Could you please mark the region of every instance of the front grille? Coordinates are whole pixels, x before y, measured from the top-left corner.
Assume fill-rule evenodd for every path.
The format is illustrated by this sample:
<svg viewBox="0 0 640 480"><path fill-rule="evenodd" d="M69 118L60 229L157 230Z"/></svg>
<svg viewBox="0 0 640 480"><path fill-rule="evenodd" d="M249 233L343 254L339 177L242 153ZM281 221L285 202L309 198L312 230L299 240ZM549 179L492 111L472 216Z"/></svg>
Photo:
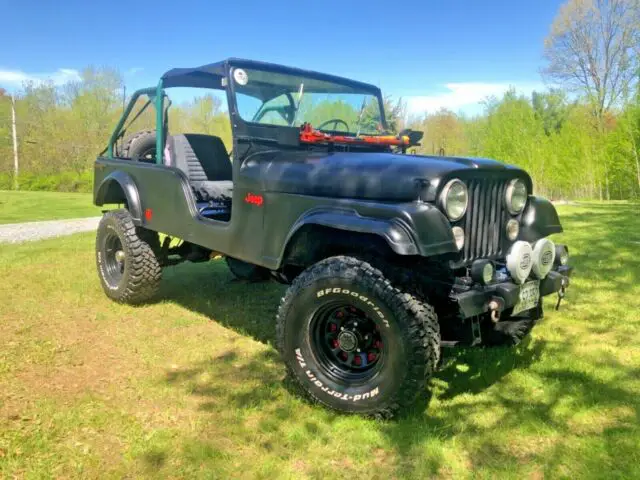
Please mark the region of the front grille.
<svg viewBox="0 0 640 480"><path fill-rule="evenodd" d="M495 258L503 255L504 241L503 231L506 220L506 209L503 202L508 182L503 179L471 179L466 182L469 194L469 203L467 212L464 219L465 243L462 252L462 262L467 263L479 258Z"/></svg>

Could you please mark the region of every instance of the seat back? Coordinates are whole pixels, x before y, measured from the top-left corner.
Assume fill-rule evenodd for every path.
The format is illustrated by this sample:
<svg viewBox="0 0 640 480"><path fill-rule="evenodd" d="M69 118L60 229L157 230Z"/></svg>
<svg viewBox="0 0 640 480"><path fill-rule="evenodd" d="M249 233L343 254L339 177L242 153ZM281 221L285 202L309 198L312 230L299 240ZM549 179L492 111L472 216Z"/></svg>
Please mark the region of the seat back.
<svg viewBox="0 0 640 480"><path fill-rule="evenodd" d="M171 136L167 144L168 148L166 161L168 165L181 169L186 175L190 182L215 181L232 180L232 165L227 151L221 139L215 136L200 134L181 134Z"/></svg>

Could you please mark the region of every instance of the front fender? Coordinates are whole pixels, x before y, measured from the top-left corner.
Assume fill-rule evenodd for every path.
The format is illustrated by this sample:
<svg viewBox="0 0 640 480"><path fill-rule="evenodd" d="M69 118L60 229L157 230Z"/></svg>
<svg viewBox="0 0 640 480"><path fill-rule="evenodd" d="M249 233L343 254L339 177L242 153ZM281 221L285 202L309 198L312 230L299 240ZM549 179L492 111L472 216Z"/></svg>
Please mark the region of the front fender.
<svg viewBox="0 0 640 480"><path fill-rule="evenodd" d="M553 204L547 199L540 197L530 196L527 207L522 217L522 223L520 235L520 239L530 242L543 238L555 233L561 233L563 230L556 210Z"/></svg>
<svg viewBox="0 0 640 480"><path fill-rule="evenodd" d="M126 203L130 214L136 224L142 223L142 209L138 189L132 177L124 171L117 170L108 174L102 181L95 192L94 203L99 206L106 204L119 203Z"/></svg>
<svg viewBox="0 0 640 480"><path fill-rule="evenodd" d="M409 228L402 221L395 219L381 219L362 216L354 210L348 209L339 209L325 210L310 210L294 223L284 245L288 245L290 241L301 228L306 225L318 225L351 232L375 234L383 238L393 251L401 255L419 255L419 248Z"/></svg>

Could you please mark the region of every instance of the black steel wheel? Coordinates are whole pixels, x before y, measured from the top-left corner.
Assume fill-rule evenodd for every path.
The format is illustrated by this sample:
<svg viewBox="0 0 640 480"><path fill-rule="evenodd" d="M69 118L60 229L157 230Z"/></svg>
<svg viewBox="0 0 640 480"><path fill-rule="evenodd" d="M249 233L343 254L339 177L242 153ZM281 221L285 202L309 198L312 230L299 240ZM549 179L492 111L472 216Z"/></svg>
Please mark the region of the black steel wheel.
<svg viewBox="0 0 640 480"><path fill-rule="evenodd" d="M392 286L382 273L367 263L351 257L340 256L326 259L308 268L295 279L281 302L277 318L277 345L290 374L311 399L342 412L358 413L388 418L402 408L413 404L418 395L425 393L426 380L435 370L440 356L440 338L437 317L431 306Z"/></svg>
<svg viewBox="0 0 640 480"><path fill-rule="evenodd" d="M96 258L97 268L102 287L107 296L118 302L136 304L149 300L158 290L162 272L160 264L153 250L152 246L140 237L129 212L125 210L116 210L105 213L98 226L96 237Z"/></svg>
<svg viewBox="0 0 640 480"><path fill-rule="evenodd" d="M342 380L352 382L366 380L373 378L383 363L384 347L380 325L363 311L355 306L350 302L338 301L326 305L316 311L311 321L312 339L319 365L327 375L338 381Z"/></svg>
<svg viewBox="0 0 640 480"><path fill-rule="evenodd" d="M100 247L103 253L104 263L104 280L110 288L117 288L122 280L125 270L126 255L125 255L120 237L116 234L114 230L108 230L102 238Z"/></svg>

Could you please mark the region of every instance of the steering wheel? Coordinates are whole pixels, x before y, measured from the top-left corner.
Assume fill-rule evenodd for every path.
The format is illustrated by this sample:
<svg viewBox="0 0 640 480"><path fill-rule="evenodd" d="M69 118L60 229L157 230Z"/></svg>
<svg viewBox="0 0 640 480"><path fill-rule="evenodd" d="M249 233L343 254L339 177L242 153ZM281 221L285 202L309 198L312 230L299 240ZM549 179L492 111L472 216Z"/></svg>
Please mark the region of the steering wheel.
<svg viewBox="0 0 640 480"><path fill-rule="evenodd" d="M326 126L332 123L334 128L331 130L336 131L339 124L343 124L345 127L345 131L349 132L349 126L344 120L337 118L333 118L322 123L318 126L314 128L321 130Z"/></svg>

